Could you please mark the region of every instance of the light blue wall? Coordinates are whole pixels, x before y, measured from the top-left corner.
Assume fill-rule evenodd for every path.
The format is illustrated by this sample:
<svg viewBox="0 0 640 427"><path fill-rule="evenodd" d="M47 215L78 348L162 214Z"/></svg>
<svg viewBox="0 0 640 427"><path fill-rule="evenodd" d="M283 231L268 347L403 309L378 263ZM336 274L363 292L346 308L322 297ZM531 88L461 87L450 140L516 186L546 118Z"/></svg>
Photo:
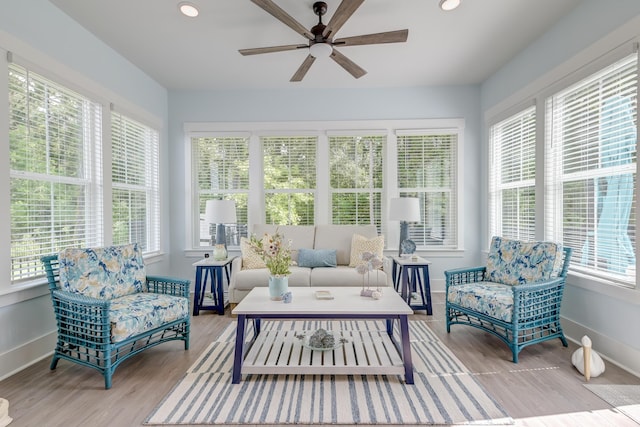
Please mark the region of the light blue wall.
<svg viewBox="0 0 640 427"><path fill-rule="evenodd" d="M169 92L171 156L174 167L171 168L172 219L177 224L185 224L184 190L189 187L185 173L185 139L183 128L184 122L216 122L309 121L446 118L465 118L465 127L462 170L464 174L463 195L464 203L473 214L464 216L464 245L467 250L460 256L434 259L431 269L431 277L443 280L443 270L462 265L477 265L479 244L477 230L480 223L473 207L479 203L479 164L477 160L480 153L480 97L479 86L462 86L458 87L431 87L392 89L330 90L296 89L272 91L236 91L196 92L174 91ZM172 268L181 275L194 274L191 265L195 260L186 256L184 250L188 245L185 227L172 227Z"/></svg>
<svg viewBox="0 0 640 427"><path fill-rule="evenodd" d="M162 170L168 169L167 130L168 95L165 89L46 0L22 0L18 1L3 1L0 5L0 48L13 51L15 55L36 62L32 56L37 56L38 65L56 70L70 69L92 82L92 90L96 90L109 101L121 103L161 122L161 154L164 164ZM50 298L46 295L15 303L6 295L0 295L0 323L3 331L0 335L0 378L53 350L50 337L55 328ZM164 214L163 235L167 242L169 237L169 227L167 181L162 186ZM159 263L150 267L151 272L163 273L168 271L167 263ZM9 178L6 170L0 178L6 182ZM8 144L5 134L1 139L3 144Z"/></svg>
<svg viewBox="0 0 640 427"><path fill-rule="evenodd" d="M481 90L482 112L501 103L513 95L585 49L595 49L593 45L640 14L640 0L586 0L572 12L483 83ZM572 337L579 340L583 333L597 337L593 347L638 373L640 369L640 300L638 293L634 298L615 297L586 289L581 278L570 276L564 297L562 314L572 332L581 334ZM483 133L481 174L486 178L488 147L487 132L483 121ZM486 235L487 214L486 203L483 203L483 216L482 223L483 235ZM488 200L487 183L483 180L482 201ZM635 34L640 36L640 26Z"/></svg>

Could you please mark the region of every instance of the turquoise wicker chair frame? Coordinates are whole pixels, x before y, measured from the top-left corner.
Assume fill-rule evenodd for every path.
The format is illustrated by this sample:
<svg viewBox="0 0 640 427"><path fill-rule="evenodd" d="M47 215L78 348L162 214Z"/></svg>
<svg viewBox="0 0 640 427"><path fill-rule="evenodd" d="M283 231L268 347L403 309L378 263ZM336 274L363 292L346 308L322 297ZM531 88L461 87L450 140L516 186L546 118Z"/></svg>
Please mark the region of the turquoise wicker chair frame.
<svg viewBox="0 0 640 427"><path fill-rule="evenodd" d="M514 363L518 363L518 356L523 347L544 341L559 338L564 346L568 346L560 321L560 311L568 267L572 252L572 248L564 248L564 260L563 267L558 277L548 281L512 286L513 298L513 310L512 321L508 322L488 316L471 309L446 301L446 327L449 334L452 324L461 324L475 327L495 335L507 344L511 350ZM446 296L450 287L469 283L480 282L485 278L486 267L475 267L477 268L460 269L445 271L446 285Z"/></svg>
<svg viewBox="0 0 640 427"><path fill-rule="evenodd" d="M112 384L112 376L116 368L125 360L149 348L168 341L177 340L184 340L184 349L189 350L190 320L188 315L159 327L116 343L111 343L111 327L109 319L110 301L85 296L61 290L59 284L59 273L58 254L42 257L50 289L58 331L57 343L50 366L51 371L55 369L60 358L96 369L103 374L105 381L105 389L110 389ZM161 277L147 276L148 292L165 294L189 298L189 289L190 281Z"/></svg>

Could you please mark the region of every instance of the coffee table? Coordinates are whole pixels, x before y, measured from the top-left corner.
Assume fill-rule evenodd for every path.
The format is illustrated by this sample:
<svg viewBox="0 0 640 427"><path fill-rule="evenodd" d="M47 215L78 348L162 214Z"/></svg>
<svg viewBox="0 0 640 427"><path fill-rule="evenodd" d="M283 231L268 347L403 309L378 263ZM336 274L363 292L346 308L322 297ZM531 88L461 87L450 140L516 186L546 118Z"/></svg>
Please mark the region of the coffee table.
<svg viewBox="0 0 640 427"><path fill-rule="evenodd" d="M380 300L360 296L361 287L303 288L289 288L293 297L291 303L270 300L268 288L260 287L252 290L231 312L238 318L232 384L238 384L243 374L404 374L406 384L414 384L408 322L408 316L414 312L393 288L384 288ZM349 342L334 350L323 351L310 349L302 345L302 341L290 330L261 332L261 319L283 319L287 320L312 319L338 320L345 319L386 320L386 331L359 331L349 333ZM328 290L334 298L330 300L316 299L315 292L319 290ZM254 333L250 342L246 341L247 322L253 320ZM398 320L400 342L394 338L394 324Z"/></svg>

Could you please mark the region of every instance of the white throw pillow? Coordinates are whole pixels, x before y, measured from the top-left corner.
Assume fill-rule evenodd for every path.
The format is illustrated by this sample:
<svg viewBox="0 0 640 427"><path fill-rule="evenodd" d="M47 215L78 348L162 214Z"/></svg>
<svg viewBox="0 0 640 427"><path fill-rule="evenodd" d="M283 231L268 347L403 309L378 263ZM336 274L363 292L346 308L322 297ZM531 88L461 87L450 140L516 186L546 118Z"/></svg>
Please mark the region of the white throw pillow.
<svg viewBox="0 0 640 427"><path fill-rule="evenodd" d="M383 258L384 240L384 236L380 236L370 239L358 234L352 235L350 262L349 267L356 267L366 262L362 259L362 254L365 252L370 252L382 259Z"/></svg>

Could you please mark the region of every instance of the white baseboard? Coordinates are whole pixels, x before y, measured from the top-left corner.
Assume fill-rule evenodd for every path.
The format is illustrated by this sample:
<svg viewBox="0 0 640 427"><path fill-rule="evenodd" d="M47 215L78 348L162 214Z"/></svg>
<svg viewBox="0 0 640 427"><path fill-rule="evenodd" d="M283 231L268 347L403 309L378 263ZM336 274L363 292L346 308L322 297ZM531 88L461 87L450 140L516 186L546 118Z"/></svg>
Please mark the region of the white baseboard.
<svg viewBox="0 0 640 427"><path fill-rule="evenodd" d="M636 376L640 377L640 350L635 349L627 345L614 340L609 337L582 325L567 318L562 317L561 321L563 329L567 338L579 345L583 336L586 335L591 339L593 350L599 353L607 361L614 364Z"/></svg>
<svg viewBox="0 0 640 427"><path fill-rule="evenodd" d="M57 338L57 331L52 331L51 333L41 336L7 352L0 354L0 381L10 376L47 357L51 356L55 347Z"/></svg>

